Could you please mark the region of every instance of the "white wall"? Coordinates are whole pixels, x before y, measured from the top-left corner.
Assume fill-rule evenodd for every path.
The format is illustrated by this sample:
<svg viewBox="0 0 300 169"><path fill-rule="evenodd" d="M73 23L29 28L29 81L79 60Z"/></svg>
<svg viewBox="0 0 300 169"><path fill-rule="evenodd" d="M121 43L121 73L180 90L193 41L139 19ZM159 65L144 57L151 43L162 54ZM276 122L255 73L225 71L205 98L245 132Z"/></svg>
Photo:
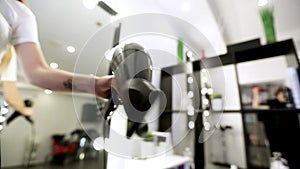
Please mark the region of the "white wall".
<svg viewBox="0 0 300 169"><path fill-rule="evenodd" d="M229 126L233 128L222 132L222 131L217 129L209 140L205 144L205 149L206 169L217 168L217 167L211 164L214 162L227 163L238 166L240 168L246 168L246 161L245 142L243 133L242 120L241 114L235 113L227 113L223 115L220 125L224 127Z"/></svg>
<svg viewBox="0 0 300 169"><path fill-rule="evenodd" d="M233 44L257 38L261 39L261 41L264 45L265 41L262 23L258 11L256 0L226 0L228 1L220 0L208 0L208 1L217 21L224 38L226 44ZM286 1L274 0L275 9L275 25L278 41L286 39L293 38L299 53L300 47L300 22L299 18L300 4L300 0L288 0ZM276 58L278 60L269 59L268 70L264 69L265 73L261 74L263 76L252 76L254 72L253 65L250 69L246 67L249 63L243 65L239 65L239 68L245 69L239 72L241 83L254 83L265 82L267 76L271 80L283 80L286 72L286 62L279 57L280 61ZM208 162L207 168L212 168L209 163L213 158L209 155L213 150L208 143L205 147L206 149L206 162ZM224 117L220 122L225 124L230 123L233 119ZM238 156L232 155L233 158L241 157L239 153L234 153ZM217 139L214 134L211 138L211 142ZM225 102L225 108L227 107L228 99ZM232 83L227 83L227 88ZM269 70L273 70L273 72L267 71ZM255 68L257 71L257 64ZM227 76L228 71L225 75ZM265 64L264 68L266 68ZM259 68L263 69L263 67Z"/></svg>
<svg viewBox="0 0 300 169"><path fill-rule="evenodd" d="M74 105L73 102L72 96L59 93L48 95L44 94L43 90L29 89L24 89L23 87L20 91L23 98L28 98L34 101L34 109L35 113L33 117L34 121L35 121L36 133L35 141L38 143L37 158L35 159L35 163L42 163L45 159L47 155L51 152L51 136L54 134L68 134L75 129L80 128L80 125L76 115L75 111L81 110L82 105L86 103L93 103L93 100L89 97L78 97L77 102L78 104ZM26 151L29 145L29 139L32 138L30 125L22 118L18 118L5 128L1 134L2 158L2 167L15 166L23 165Z"/></svg>
<svg viewBox="0 0 300 169"><path fill-rule="evenodd" d="M288 67L287 64L285 56L280 56L276 57L270 58L265 59L252 61L243 63L237 64L238 75L239 77L239 81L241 85L245 85L261 83L273 82L280 81L284 81L286 78L286 72Z"/></svg>
<svg viewBox="0 0 300 169"><path fill-rule="evenodd" d="M163 0L165 1L157 0L146 1L134 0L129 0L125 1L119 0L107 0L105 2L118 12L118 18L124 18L132 15L149 13L156 14L164 14L172 16L183 20L200 31L207 39L214 48L215 52L213 52L218 54L226 52L226 47L223 38L220 33L215 20L212 12L209 7L207 0L188 0L184 1L180 0ZM174 27L174 23L170 21L167 23L171 29L170 35L173 32L180 32L180 35L184 35L183 37L179 37L185 40L192 39L198 42L197 39L201 39L197 35L189 34L190 27L186 26L183 30L178 26ZM152 20L149 22L149 20L145 20L146 23L139 23L138 28L143 29L147 28L148 23L152 23L152 27L158 26L156 20ZM161 30L163 31L165 30L164 26L163 24ZM134 28L129 28L134 30Z"/></svg>
<svg viewBox="0 0 300 169"><path fill-rule="evenodd" d="M209 0L208 2L210 5L221 29L223 33L226 44L232 44L255 38L260 38L264 44L265 41L262 23L258 11L257 0L230 0L226 1L222 0ZM273 0L274 4L275 26L277 34L277 39L280 40L291 38L293 38L299 46L300 38L300 21L298 17L300 8L300 0L288 0L284 1L278 0Z"/></svg>

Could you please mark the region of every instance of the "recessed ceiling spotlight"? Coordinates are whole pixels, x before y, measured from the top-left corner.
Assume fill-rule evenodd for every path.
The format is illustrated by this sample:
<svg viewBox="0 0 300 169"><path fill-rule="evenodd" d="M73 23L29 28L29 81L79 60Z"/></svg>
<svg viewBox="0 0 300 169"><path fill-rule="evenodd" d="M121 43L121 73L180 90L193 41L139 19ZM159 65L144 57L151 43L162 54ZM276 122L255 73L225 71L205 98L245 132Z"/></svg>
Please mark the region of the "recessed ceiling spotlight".
<svg viewBox="0 0 300 169"><path fill-rule="evenodd" d="M57 69L58 68L58 64L54 62L52 62L51 64L50 62L50 67L54 69Z"/></svg>
<svg viewBox="0 0 300 169"><path fill-rule="evenodd" d="M47 89L46 90L45 88L44 93L49 95L53 93L51 90Z"/></svg>
<svg viewBox="0 0 300 169"><path fill-rule="evenodd" d="M66 48L69 53L74 53L76 50L74 46L69 46Z"/></svg>

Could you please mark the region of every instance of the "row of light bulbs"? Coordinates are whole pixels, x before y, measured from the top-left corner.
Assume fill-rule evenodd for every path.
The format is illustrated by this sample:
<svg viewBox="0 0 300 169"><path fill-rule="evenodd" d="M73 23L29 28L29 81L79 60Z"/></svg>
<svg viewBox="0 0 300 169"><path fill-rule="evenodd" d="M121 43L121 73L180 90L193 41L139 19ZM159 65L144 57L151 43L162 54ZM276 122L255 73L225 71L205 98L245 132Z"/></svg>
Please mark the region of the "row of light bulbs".
<svg viewBox="0 0 300 169"><path fill-rule="evenodd" d="M4 126L4 122L7 120L5 116L9 111L8 109L8 105L7 102L4 101L2 105L1 104L0 117L0 132L3 130Z"/></svg>
<svg viewBox="0 0 300 169"><path fill-rule="evenodd" d="M209 103L209 99L204 96L213 94L214 91L213 88L209 87L207 87L211 85L208 85L209 81L208 73L207 69L202 69L201 72L201 82L203 83L200 85L205 87L201 88L202 102L205 110L203 112L203 123L204 129L205 131L209 131L211 129L211 125L207 120L210 115L210 111L209 110L210 106Z"/></svg>

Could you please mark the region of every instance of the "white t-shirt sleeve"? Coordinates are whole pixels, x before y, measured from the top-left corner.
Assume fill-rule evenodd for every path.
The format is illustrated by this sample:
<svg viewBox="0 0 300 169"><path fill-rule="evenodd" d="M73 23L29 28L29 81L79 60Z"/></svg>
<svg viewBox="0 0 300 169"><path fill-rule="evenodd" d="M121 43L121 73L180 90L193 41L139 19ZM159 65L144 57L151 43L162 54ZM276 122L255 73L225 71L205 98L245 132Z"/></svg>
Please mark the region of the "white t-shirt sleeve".
<svg viewBox="0 0 300 169"><path fill-rule="evenodd" d="M39 43L38 37L37 24L35 15L34 15L30 9L20 2L16 1L10 4L13 6L13 7L16 14L14 22L12 26L13 30L11 40L11 44L14 45L27 42Z"/></svg>
<svg viewBox="0 0 300 169"><path fill-rule="evenodd" d="M13 51L12 56L12 57L8 66L7 69L4 70L1 75L1 81L17 81L17 59L15 54L13 50L12 53Z"/></svg>

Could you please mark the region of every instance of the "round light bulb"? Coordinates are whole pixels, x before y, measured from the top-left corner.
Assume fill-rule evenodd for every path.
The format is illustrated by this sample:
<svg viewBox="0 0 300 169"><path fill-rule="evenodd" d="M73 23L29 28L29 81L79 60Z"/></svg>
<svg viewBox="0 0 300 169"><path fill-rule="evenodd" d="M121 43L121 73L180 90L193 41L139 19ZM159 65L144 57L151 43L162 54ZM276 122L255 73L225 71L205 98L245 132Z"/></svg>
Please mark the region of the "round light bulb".
<svg viewBox="0 0 300 169"><path fill-rule="evenodd" d="M188 80L187 80L189 84L192 84L193 82L193 78L192 77L188 77Z"/></svg>
<svg viewBox="0 0 300 169"><path fill-rule="evenodd" d="M2 107L1 110L2 115L4 115L8 113L9 112L8 108L4 107Z"/></svg>
<svg viewBox="0 0 300 169"><path fill-rule="evenodd" d="M188 97L191 98L195 97L194 96L194 95L193 91L189 91L188 93Z"/></svg>
<svg viewBox="0 0 300 169"><path fill-rule="evenodd" d="M76 50L74 46L69 46L66 48L69 53L74 53Z"/></svg>
<svg viewBox="0 0 300 169"><path fill-rule="evenodd" d="M44 93L49 95L52 94L52 91L48 89L46 89L45 88Z"/></svg>
<svg viewBox="0 0 300 169"><path fill-rule="evenodd" d="M52 62L51 64L50 62L50 67L54 69L57 69L58 68L58 64L54 62Z"/></svg>
<svg viewBox="0 0 300 169"><path fill-rule="evenodd" d="M193 121L189 121L188 125L189 129L193 129L195 127L195 123Z"/></svg>
<svg viewBox="0 0 300 169"><path fill-rule="evenodd" d="M204 116L207 117L211 114L210 113L208 110L205 110L203 113Z"/></svg>
<svg viewBox="0 0 300 169"><path fill-rule="evenodd" d="M211 130L210 129L210 123L206 122L204 124L204 129L207 131Z"/></svg>
<svg viewBox="0 0 300 169"><path fill-rule="evenodd" d="M6 119L4 116L0 116L0 123L2 123L7 120Z"/></svg>

